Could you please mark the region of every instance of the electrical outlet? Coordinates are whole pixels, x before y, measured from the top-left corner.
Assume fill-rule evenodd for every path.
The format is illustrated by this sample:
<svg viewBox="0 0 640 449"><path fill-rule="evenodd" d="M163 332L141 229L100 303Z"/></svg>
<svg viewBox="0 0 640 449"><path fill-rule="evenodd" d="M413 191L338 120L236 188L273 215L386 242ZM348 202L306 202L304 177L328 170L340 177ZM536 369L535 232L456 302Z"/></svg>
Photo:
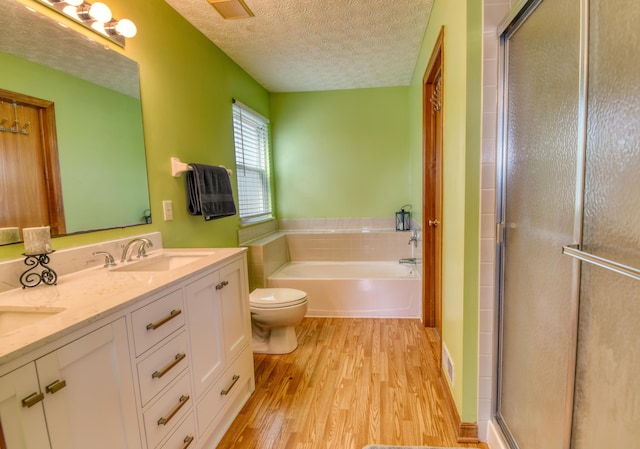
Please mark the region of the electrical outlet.
<svg viewBox="0 0 640 449"><path fill-rule="evenodd" d="M173 210L172 201L170 200L165 200L162 202L163 208L164 220L167 221L173 220Z"/></svg>

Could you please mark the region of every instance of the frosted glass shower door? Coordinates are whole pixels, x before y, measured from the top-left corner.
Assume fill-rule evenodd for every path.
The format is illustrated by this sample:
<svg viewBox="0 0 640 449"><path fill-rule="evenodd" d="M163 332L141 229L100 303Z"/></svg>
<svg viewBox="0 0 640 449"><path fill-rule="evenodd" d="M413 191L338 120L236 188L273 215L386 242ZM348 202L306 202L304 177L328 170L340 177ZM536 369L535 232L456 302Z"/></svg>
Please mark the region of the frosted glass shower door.
<svg viewBox="0 0 640 449"><path fill-rule="evenodd" d="M640 4L635 0L590 0L589 66L586 167L582 251L631 267L640 268L640 78L638 68L640 57ZM640 446L640 281L583 261L580 294L580 312L573 436L572 449L630 448Z"/></svg>
<svg viewBox="0 0 640 449"><path fill-rule="evenodd" d="M568 380L568 371L573 363L575 330L571 329L575 272L573 259L562 255L561 247L574 240L576 156L578 149L578 130L580 30L580 4L574 0L555 0L541 2L526 20L507 37L505 143L502 158L503 196L500 215L504 225L504 243L502 247L501 317L498 419L512 446L524 449L562 449L571 424L567 409L572 386Z"/></svg>

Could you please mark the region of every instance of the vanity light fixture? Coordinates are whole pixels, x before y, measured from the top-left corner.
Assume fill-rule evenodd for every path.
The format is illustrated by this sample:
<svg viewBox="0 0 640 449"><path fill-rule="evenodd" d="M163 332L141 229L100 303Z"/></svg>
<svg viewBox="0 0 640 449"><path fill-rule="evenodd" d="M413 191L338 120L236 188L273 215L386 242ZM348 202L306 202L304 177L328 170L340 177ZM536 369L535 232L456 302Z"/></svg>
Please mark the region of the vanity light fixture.
<svg viewBox="0 0 640 449"><path fill-rule="evenodd" d="M112 20L105 24L104 28L106 32L112 35L119 35L128 38L134 37L136 35L137 31L136 25L129 19L122 19L118 21Z"/></svg>
<svg viewBox="0 0 640 449"><path fill-rule="evenodd" d="M109 22L112 18L112 13L109 7L105 3L97 2L93 4L84 3L80 5L77 9L77 14L83 21L92 20L99 22L105 23Z"/></svg>
<svg viewBox="0 0 640 449"><path fill-rule="evenodd" d="M111 10L106 4L101 2L89 3L83 0L36 0L39 2L53 9L69 18L94 31L123 47L125 46L125 38L130 38L136 35L137 29L134 23L128 19L114 19Z"/></svg>

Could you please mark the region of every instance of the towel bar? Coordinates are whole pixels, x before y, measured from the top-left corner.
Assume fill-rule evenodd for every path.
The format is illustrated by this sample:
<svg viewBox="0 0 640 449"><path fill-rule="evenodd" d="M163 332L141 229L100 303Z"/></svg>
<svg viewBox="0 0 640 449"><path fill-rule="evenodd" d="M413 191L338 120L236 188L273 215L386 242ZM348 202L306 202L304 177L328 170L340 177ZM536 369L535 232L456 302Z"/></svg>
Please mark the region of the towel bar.
<svg viewBox="0 0 640 449"><path fill-rule="evenodd" d="M572 245L568 245L563 247L562 254L570 256L575 258L601 267L632 278L640 281L640 269L635 268L582 251Z"/></svg>
<svg viewBox="0 0 640 449"><path fill-rule="evenodd" d="M183 173L187 171L192 171L188 164L181 162L179 158L175 157L171 157L171 172L173 177L179 177ZM231 176L233 173L231 169L227 169L227 173ZM227 167L221 166L219 166L225 168Z"/></svg>

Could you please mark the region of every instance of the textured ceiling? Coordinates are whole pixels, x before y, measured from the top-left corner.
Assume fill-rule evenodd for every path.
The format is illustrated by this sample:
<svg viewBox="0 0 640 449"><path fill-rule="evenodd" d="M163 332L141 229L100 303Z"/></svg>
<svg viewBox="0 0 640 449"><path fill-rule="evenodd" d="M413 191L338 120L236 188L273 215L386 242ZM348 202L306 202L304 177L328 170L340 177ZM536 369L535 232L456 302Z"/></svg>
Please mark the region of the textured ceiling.
<svg viewBox="0 0 640 449"><path fill-rule="evenodd" d="M267 89L272 92L312 91L408 85L415 66L433 0L244 0L256 16L251 18L225 20L204 0L165 0L169 4Z"/></svg>

